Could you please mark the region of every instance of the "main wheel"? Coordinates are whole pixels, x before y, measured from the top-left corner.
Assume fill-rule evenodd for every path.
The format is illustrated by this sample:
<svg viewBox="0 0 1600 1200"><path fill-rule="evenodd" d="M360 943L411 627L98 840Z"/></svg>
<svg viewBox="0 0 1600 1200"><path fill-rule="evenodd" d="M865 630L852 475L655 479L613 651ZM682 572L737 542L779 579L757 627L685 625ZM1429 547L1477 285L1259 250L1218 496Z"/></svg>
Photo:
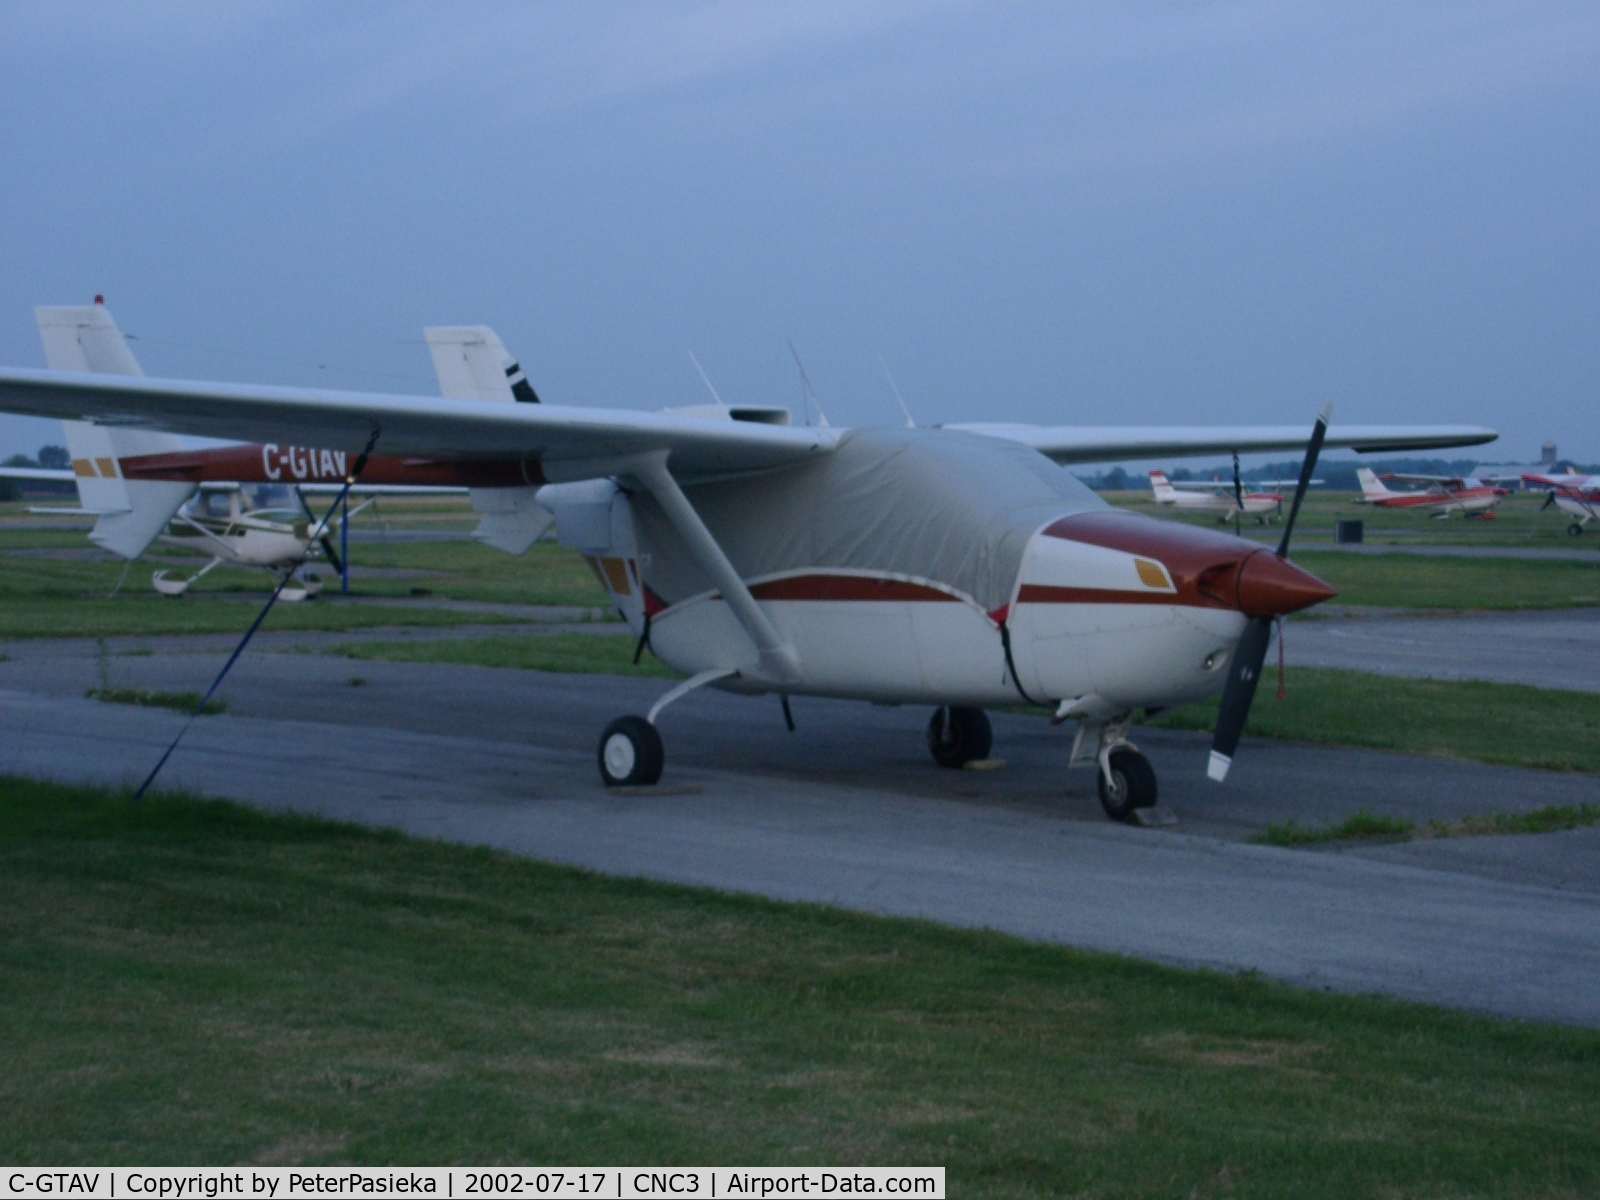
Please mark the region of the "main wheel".
<svg viewBox="0 0 1600 1200"><path fill-rule="evenodd" d="M598 758L601 776L606 786L649 786L659 781L664 763L664 748L657 729L642 717L631 715L616 719L605 728L599 741Z"/></svg>
<svg viewBox="0 0 1600 1200"><path fill-rule="evenodd" d="M1572 536L1580 536L1583 532L1583 525L1578 522L1574 522L1568 526L1567 533Z"/></svg>
<svg viewBox="0 0 1600 1200"><path fill-rule="evenodd" d="M1118 822L1129 820L1135 809L1155 806L1157 802L1157 782L1155 772L1146 758L1136 750L1124 747L1112 751L1109 757L1109 781L1105 771L1099 774L1099 794L1103 808L1110 818Z"/></svg>
<svg viewBox="0 0 1600 1200"><path fill-rule="evenodd" d="M970 761L987 758L992 748L992 730L988 719L983 710L973 707L952 706L938 708L930 721L927 733L928 744L933 757L941 767L960 768Z"/></svg>

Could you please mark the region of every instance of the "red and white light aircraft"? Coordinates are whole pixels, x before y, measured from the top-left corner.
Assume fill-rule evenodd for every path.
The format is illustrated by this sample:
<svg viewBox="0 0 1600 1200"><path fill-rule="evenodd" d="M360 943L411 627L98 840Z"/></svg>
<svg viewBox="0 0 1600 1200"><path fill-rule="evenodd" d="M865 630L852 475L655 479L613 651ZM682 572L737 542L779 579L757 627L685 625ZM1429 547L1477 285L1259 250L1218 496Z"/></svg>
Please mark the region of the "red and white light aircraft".
<svg viewBox="0 0 1600 1200"><path fill-rule="evenodd" d="M137 559L155 540L212 557L195 575L175 579L167 569L156 571L152 581L157 591L176 597L218 564L257 567L280 574L306 565L308 542L339 571L344 566L332 532L360 508L318 519L306 498L340 491L352 461L345 451L272 443L193 449L175 434L64 420L63 429L71 462L70 470L0 467L0 477L63 480L77 485L81 512L97 516L89 541L120 556ZM496 474L429 460L373 456L355 492L371 499L381 495L468 492L483 515L474 537L511 553L521 553L549 527L551 517L533 503L533 490L518 472ZM524 375L491 331L479 326L425 329L443 394L472 399L538 400ZM34 311L48 365L54 370L140 377L143 373L101 297L91 306L41 306ZM302 507L266 510L249 505L241 486L288 485ZM302 571L280 599L304 599L320 590L316 575Z"/></svg>
<svg viewBox="0 0 1600 1200"><path fill-rule="evenodd" d="M0 368L0 410L93 423L97 428L249 439L264 471L261 444L313 446L352 456L375 445L396 462L424 465L450 479L522 489L553 517L559 539L594 559L619 611L662 660L688 676L644 715L621 716L600 735L600 772L607 785L654 783L663 768L659 713L689 691L708 685L743 694L808 694L934 706L928 739L936 761L954 766L989 753L987 707L1028 701L1080 722L1074 749L1089 747L1107 814L1122 820L1157 800L1155 773L1126 737L1134 713L1224 693L1207 773L1219 781L1227 775L1264 661L1273 620L1334 594L1286 558L1297 510L1322 445L1384 451L1482 444L1497 435L1478 426L1326 427L1326 408L1314 427L1126 427L975 424L926 429L792 427L782 409L702 415L172 380ZM1305 468L1277 552L1245 539L1112 509L1062 466L1071 463L1305 449ZM159 487L191 459L145 464L136 482Z"/></svg>
<svg viewBox="0 0 1600 1200"><path fill-rule="evenodd" d="M1562 474L1548 474L1528 473L1520 477L1523 481L1547 489L1546 509L1552 505L1574 518L1566 531L1573 536L1581 535L1586 524L1600 514L1600 475L1586 475L1570 472Z"/></svg>
<svg viewBox="0 0 1600 1200"><path fill-rule="evenodd" d="M1363 466L1356 471L1363 493L1359 502L1386 508L1416 509L1427 510L1434 519L1446 519L1453 512L1460 512L1466 517L1490 518L1502 498L1510 493L1508 489L1486 484L1475 478L1450 477L1388 473L1381 478ZM1389 489L1382 480L1426 484L1426 490L1402 492Z"/></svg>

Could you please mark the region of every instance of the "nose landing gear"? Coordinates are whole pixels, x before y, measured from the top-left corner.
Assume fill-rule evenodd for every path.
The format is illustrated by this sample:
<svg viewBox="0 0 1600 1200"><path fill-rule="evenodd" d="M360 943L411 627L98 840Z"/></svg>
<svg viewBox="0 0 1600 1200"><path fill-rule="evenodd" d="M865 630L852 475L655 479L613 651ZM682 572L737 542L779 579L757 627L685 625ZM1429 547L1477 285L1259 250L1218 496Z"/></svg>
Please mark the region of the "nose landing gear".
<svg viewBox="0 0 1600 1200"><path fill-rule="evenodd" d="M1124 822L1132 818L1137 810L1154 807L1157 802L1157 780L1151 764L1140 752L1130 746L1125 745L1107 752L1099 772L1098 790L1103 809L1113 821Z"/></svg>
<svg viewBox="0 0 1600 1200"><path fill-rule="evenodd" d="M1077 731L1068 763L1069 768L1086 761L1085 744L1092 736L1098 744L1093 760L1098 770L1098 792L1104 811L1113 821L1149 823L1142 811L1154 809L1158 802L1158 785L1153 767L1134 745L1126 740L1132 717L1132 712L1124 712L1099 722L1084 718ZM1069 711L1072 705L1064 701L1063 711Z"/></svg>

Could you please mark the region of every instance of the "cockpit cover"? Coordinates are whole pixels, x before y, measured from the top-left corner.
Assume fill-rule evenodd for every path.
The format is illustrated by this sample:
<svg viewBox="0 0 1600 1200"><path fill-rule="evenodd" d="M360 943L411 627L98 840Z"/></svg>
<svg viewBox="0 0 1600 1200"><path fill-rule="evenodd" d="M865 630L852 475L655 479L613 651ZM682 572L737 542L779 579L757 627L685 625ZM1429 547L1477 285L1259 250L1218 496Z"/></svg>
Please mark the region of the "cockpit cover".
<svg viewBox="0 0 1600 1200"><path fill-rule="evenodd" d="M1107 506L1068 471L1028 447L974 434L947 430L859 429L844 433L833 453L797 467L758 476L687 486L684 491L743 579L751 582L809 570L859 571L943 584L992 612L1008 602L1030 536L1054 518ZM631 496L645 583L669 605L713 588L651 495L638 490Z"/></svg>

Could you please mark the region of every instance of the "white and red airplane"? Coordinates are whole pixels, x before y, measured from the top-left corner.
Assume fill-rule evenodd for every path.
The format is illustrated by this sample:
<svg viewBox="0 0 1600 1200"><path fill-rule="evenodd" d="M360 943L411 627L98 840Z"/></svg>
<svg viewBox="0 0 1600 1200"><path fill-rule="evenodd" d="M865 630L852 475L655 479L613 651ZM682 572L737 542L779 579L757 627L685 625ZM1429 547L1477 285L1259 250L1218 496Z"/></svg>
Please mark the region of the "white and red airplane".
<svg viewBox="0 0 1600 1200"><path fill-rule="evenodd" d="M1529 473L1520 476L1523 481L1547 489L1546 509L1552 505L1575 519L1568 526L1567 532L1575 537L1581 535L1586 524L1600 514L1600 475L1584 475L1570 471L1563 474L1549 474Z"/></svg>
<svg viewBox="0 0 1600 1200"><path fill-rule="evenodd" d="M1258 524L1266 522L1268 514L1281 513L1283 493L1275 491L1236 491L1233 484L1225 481L1184 481L1174 485L1162 471L1152 470L1149 474L1154 499L1158 505L1174 507L1181 510L1217 512L1219 523L1225 523L1239 515L1254 516Z"/></svg>
<svg viewBox="0 0 1600 1200"><path fill-rule="evenodd" d="M1361 502L1386 508L1427 510L1434 519L1446 519L1453 512L1461 512L1465 517L1487 519L1494 517L1495 508L1510 491L1472 478L1386 473L1381 479L1368 468L1357 468L1357 476L1362 488ZM1393 491L1382 480L1426 484L1426 491Z"/></svg>
<svg viewBox="0 0 1600 1200"><path fill-rule="evenodd" d="M1313 427L1131 427L974 424L922 429L793 427L783 409L697 415L0 368L0 410L91 423L100 431L155 431L252 440L239 459L282 468L261 446L314 446L345 455L349 472L376 446L397 463L422 464L448 478L525 489L554 520L559 540L593 558L619 612L662 660L687 676L644 715L621 716L601 733L597 759L606 785L649 785L661 776L664 752L656 723L666 706L703 685L745 694L808 694L933 706L928 736L935 761L953 767L989 754L991 735L984 708L1030 702L1079 723L1069 762L1095 763L1106 813L1122 820L1157 802L1155 772L1127 737L1134 713L1223 694L1207 773L1223 780L1239 742L1276 618L1329 598L1333 590L1286 559L1298 507L1323 444L1373 451L1484 444L1497 434L1477 426L1326 426L1327 406ZM1113 509L1062 467L1065 463L1304 449L1305 467L1276 553L1253 541ZM175 455L124 477L127 486L163 487L194 460Z"/></svg>
<svg viewBox="0 0 1600 1200"><path fill-rule="evenodd" d="M152 586L165 595L178 596L217 565L257 567L276 573L299 572L279 598L294 601L318 594L321 581L306 567L309 547L341 572L346 553L335 548L334 528L343 536L346 520L361 508L318 519L306 498L341 491L351 463L347 452L276 443L193 449L174 434L64 420L63 429L72 466L65 470L0 467L0 477L74 482L81 507L49 511L96 515L89 541L120 556L137 559L155 540L212 557L210 562L188 578L174 578L167 568L154 572ZM469 493L483 517L473 536L488 544L518 555L550 527L551 517L533 502L533 490L521 473L476 469L460 463L373 456L354 491L370 500L380 495ZM538 401L529 383L492 331L482 327L442 327L425 329L443 394L466 398ZM48 366L55 370L139 377L144 374L100 296L92 306L41 306L34 310ZM302 507L268 510L250 506L243 489L251 485L288 485Z"/></svg>

